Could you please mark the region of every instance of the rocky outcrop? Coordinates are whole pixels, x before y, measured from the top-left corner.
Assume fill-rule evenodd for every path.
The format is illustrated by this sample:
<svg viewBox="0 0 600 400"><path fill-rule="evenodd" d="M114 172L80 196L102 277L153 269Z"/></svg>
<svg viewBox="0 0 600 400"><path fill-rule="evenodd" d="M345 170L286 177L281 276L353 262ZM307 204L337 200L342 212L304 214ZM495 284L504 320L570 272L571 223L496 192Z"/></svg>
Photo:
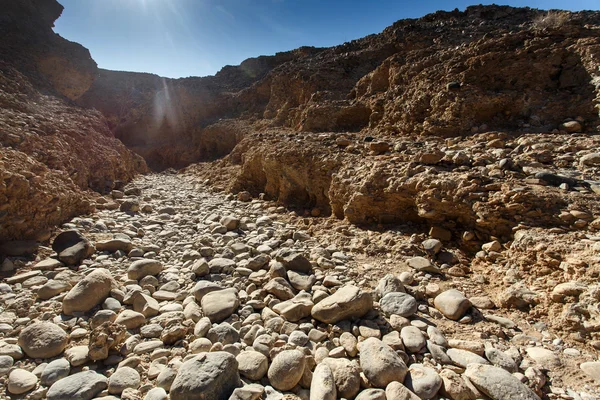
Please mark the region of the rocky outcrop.
<svg viewBox="0 0 600 400"><path fill-rule="evenodd" d="M29 1L9 2L3 10L0 45L0 113L0 241L15 239L47 239L52 227L72 217L93 210L89 189L104 192L146 170L145 162L129 150L112 135L101 113L71 104L69 98L76 98L89 88L97 68L86 48L67 41L52 32L53 21L61 14L62 7L54 1Z"/></svg>
<svg viewBox="0 0 600 400"><path fill-rule="evenodd" d="M80 44L68 41L53 32L54 21L61 15L63 8L57 1L33 0L26 0L15 2L4 2L3 9L2 24L0 24L0 52L2 59L14 65L20 71L28 75L36 87L45 87L50 86L63 95L71 99L76 99L88 90L95 78L97 67L88 50Z"/></svg>
<svg viewBox="0 0 600 400"><path fill-rule="evenodd" d="M491 132L447 141L441 138L428 138L414 141L388 136L375 138L375 142L365 142L361 136L352 134L282 133L276 130L247 135L231 154L220 162L196 166L189 169L206 177L213 185L236 193L245 190L257 197L260 193L308 213L316 208L321 216L333 215L357 225L391 224L412 224L443 227L454 232L453 239L458 239L469 229L482 238L490 236L510 238L516 226L552 228L565 225L558 215L570 205L578 204L593 214L597 209L595 188L600 179L596 169L580 165L580 158L600 145L596 136L587 137L568 134L510 134ZM552 176L574 177L567 191L538 178L545 170ZM374 151L373 143L385 143L389 149L383 155Z"/></svg>

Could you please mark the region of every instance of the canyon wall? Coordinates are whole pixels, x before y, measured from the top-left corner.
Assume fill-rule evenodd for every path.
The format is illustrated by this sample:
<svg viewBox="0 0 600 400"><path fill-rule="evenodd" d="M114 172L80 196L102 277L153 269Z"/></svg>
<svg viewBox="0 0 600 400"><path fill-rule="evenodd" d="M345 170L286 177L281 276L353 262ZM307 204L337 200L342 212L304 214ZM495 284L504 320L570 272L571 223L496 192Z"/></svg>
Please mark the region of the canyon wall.
<svg viewBox="0 0 600 400"><path fill-rule="evenodd" d="M499 6L473 6L463 11L439 12L417 19L401 20L378 34L326 49L303 48L273 56L247 60L238 67L226 67L214 77L167 79L152 75L101 70L91 89L79 100L80 104L100 110L110 122L116 136L140 153L154 168L181 167L192 162L219 157L230 152L231 138L240 135L222 131L226 145L207 153L202 145L206 127L220 119L235 118L251 123L261 121L260 126L285 127L301 132L338 132L368 130L375 133L453 137L468 134L485 124L485 130L526 128L539 132L552 130L568 118L580 117L586 120L585 128L595 130L598 124L599 82L597 63L599 52L597 12L568 13Z"/></svg>
<svg viewBox="0 0 600 400"><path fill-rule="evenodd" d="M78 44L67 41L52 31L53 23L62 13L62 6L55 1L24 0L19 2L3 1L0 30L0 241L15 239L46 239L52 228L70 218L93 210L93 191L105 192L129 180L138 173L148 171L144 160L129 150L114 136L101 113L76 105L72 101L88 90L95 78L97 68L87 49Z"/></svg>

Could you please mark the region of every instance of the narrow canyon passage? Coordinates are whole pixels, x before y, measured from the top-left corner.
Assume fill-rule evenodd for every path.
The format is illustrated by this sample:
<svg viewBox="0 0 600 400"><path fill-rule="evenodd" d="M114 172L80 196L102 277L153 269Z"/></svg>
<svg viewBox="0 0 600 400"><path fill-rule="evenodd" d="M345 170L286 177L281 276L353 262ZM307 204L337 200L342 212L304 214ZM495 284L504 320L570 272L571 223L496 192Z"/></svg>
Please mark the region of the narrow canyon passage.
<svg viewBox="0 0 600 400"><path fill-rule="evenodd" d="M231 195L211 194L194 175L152 174L138 177L133 183L98 202L103 209L89 216L72 219L52 244L59 255L49 259L50 249L41 248L37 262L30 263L1 284L1 313L0 370L11 372L1 390L14 395L34 389L32 398L91 398L108 395L134 399L190 399L202 392L209 398L281 399L285 391L306 399L320 393L334 393L339 398L412 398L406 387L423 399L439 398L509 398L536 399L544 393L570 393L571 388L595 398L592 382L576 364L591 358L549 332L530 326L526 319L512 319L509 311L495 309L483 286L458 277L443 278L427 269L428 260L416 255L405 262L384 256L371 257L362 252L369 233L358 228L305 230L307 221L274 204L260 200L242 202ZM422 245L427 251L440 252L441 242L429 238ZM415 235L398 233L396 240L408 245ZM598 364L590 361L581 368L594 375ZM509 373L523 370L523 380Z"/></svg>

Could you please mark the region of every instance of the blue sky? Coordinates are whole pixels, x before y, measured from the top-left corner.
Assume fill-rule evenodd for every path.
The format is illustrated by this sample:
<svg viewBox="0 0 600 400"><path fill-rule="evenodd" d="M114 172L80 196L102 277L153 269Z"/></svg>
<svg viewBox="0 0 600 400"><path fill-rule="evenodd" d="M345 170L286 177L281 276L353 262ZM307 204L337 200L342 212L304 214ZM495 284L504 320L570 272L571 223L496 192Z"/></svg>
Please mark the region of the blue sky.
<svg viewBox="0 0 600 400"><path fill-rule="evenodd" d="M246 58L272 54L304 46L332 46L373 33L378 33L398 19L419 17L437 10L463 9L469 5L483 3L479 1L457 0L419 0L410 2L403 0L218 0L58 0L65 8L54 29L61 36L86 46L99 66L106 69L155 73L167 77L205 76L214 74L225 65L237 65ZM599 0L508 0L502 4L548 9L598 9Z"/></svg>

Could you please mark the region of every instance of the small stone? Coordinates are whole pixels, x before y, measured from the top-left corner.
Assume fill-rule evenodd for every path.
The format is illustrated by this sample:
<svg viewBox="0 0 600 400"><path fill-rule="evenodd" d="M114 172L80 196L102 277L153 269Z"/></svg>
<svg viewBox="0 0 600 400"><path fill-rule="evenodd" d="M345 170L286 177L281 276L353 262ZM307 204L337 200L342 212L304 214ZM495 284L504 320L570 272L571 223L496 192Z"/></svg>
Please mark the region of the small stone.
<svg viewBox="0 0 600 400"><path fill-rule="evenodd" d="M423 257L417 256L419 257L414 257L407 260L408 266L418 271L429 273L440 273L440 270L436 267L427 259Z"/></svg>
<svg viewBox="0 0 600 400"><path fill-rule="evenodd" d="M238 369L241 375L251 380L257 381L263 378L268 371L269 365L267 357L261 353L254 351L242 351L236 358L238 365Z"/></svg>
<svg viewBox="0 0 600 400"><path fill-rule="evenodd" d="M221 351L207 353L202 353L184 362L179 368L176 378L171 386L170 395L170 400L194 400L200 398L207 400L217 400L229 398L235 388L241 386L236 358L231 354Z"/></svg>
<svg viewBox="0 0 600 400"><path fill-rule="evenodd" d="M580 364L580 368L583 372L589 376L597 382L600 382L600 362L596 361L594 362L584 362Z"/></svg>
<svg viewBox="0 0 600 400"><path fill-rule="evenodd" d="M419 400L421 399L398 381L394 381L389 384L386 388L385 392L387 400Z"/></svg>
<svg viewBox="0 0 600 400"><path fill-rule="evenodd" d="M431 399L435 396L442 385L442 379L434 369L426 367L421 364L411 364L409 368L404 382L407 388L413 392L422 399L427 400Z"/></svg>
<svg viewBox="0 0 600 400"><path fill-rule="evenodd" d="M161 262L156 260L148 259L141 259L133 262L129 267L127 271L128 279L139 280L146 276L153 276L157 275L162 271L163 267Z"/></svg>
<svg viewBox="0 0 600 400"><path fill-rule="evenodd" d="M337 391L332 370L327 364L318 364L314 371L310 387L310 400L335 400L337 397Z"/></svg>
<svg viewBox="0 0 600 400"><path fill-rule="evenodd" d="M550 370L561 366L562 364L559 357L553 351L539 347L531 347L526 350L528 356L532 358L540 368Z"/></svg>
<svg viewBox="0 0 600 400"><path fill-rule="evenodd" d="M440 240L436 239L428 239L422 242L423 249L428 253L428 254L433 255L437 254L442 248L442 243Z"/></svg>
<svg viewBox="0 0 600 400"><path fill-rule="evenodd" d="M239 305L239 300L237 294L237 290L234 288L230 288L208 293L202 299L201 303L203 312L213 323L222 321L232 315Z"/></svg>
<svg viewBox="0 0 600 400"><path fill-rule="evenodd" d="M372 309L373 303L371 294L363 291L355 286L350 285L341 288L332 295L322 300L312 308L311 315L316 319L322 322L329 323L335 323L345 319L354 318L358 318L363 316Z"/></svg>
<svg viewBox="0 0 600 400"><path fill-rule="evenodd" d="M401 329L400 334L404 345L407 350L413 353L418 353L426 344L426 339L421 330L414 326L406 326Z"/></svg>
<svg viewBox="0 0 600 400"><path fill-rule="evenodd" d="M102 302L109 294L111 290L116 284L109 271L105 269L99 268L93 271L76 284L63 299L63 312L67 315L71 315L76 312L87 312Z"/></svg>
<svg viewBox="0 0 600 400"><path fill-rule="evenodd" d="M382 298L389 293L396 292L406 292L403 284L398 277L392 274L387 274L380 280L376 289L376 293L379 299Z"/></svg>
<svg viewBox="0 0 600 400"><path fill-rule="evenodd" d="M89 359L89 350L88 346L83 345L81 346L76 346L72 347L65 351L65 356L71 365L75 367L80 366L86 363Z"/></svg>
<svg viewBox="0 0 600 400"><path fill-rule="evenodd" d="M70 370L70 364L68 360L64 358L51 361L42 372L40 380L42 385L48 387L52 386L56 382L61 379L65 378L69 376Z"/></svg>
<svg viewBox="0 0 600 400"><path fill-rule="evenodd" d="M137 329L143 325L147 321L143 314L132 310L126 309L121 312L116 318L115 323L123 325L128 329Z"/></svg>
<svg viewBox="0 0 600 400"><path fill-rule="evenodd" d="M322 360L322 363L330 367L334 376L338 398L343 398L350 399L354 398L359 391L361 383L360 372L360 368L356 363L344 358L334 358L328 357Z"/></svg>
<svg viewBox="0 0 600 400"><path fill-rule="evenodd" d="M580 122L574 120L572 121L567 121L560 125L560 129L561 129L569 133L575 133L582 132L583 127L582 126Z"/></svg>
<svg viewBox="0 0 600 400"><path fill-rule="evenodd" d="M449 356L453 363L461 367L466 368L470 364L489 364L489 362L484 358L476 354L466 350L452 348L447 350L446 354Z"/></svg>

